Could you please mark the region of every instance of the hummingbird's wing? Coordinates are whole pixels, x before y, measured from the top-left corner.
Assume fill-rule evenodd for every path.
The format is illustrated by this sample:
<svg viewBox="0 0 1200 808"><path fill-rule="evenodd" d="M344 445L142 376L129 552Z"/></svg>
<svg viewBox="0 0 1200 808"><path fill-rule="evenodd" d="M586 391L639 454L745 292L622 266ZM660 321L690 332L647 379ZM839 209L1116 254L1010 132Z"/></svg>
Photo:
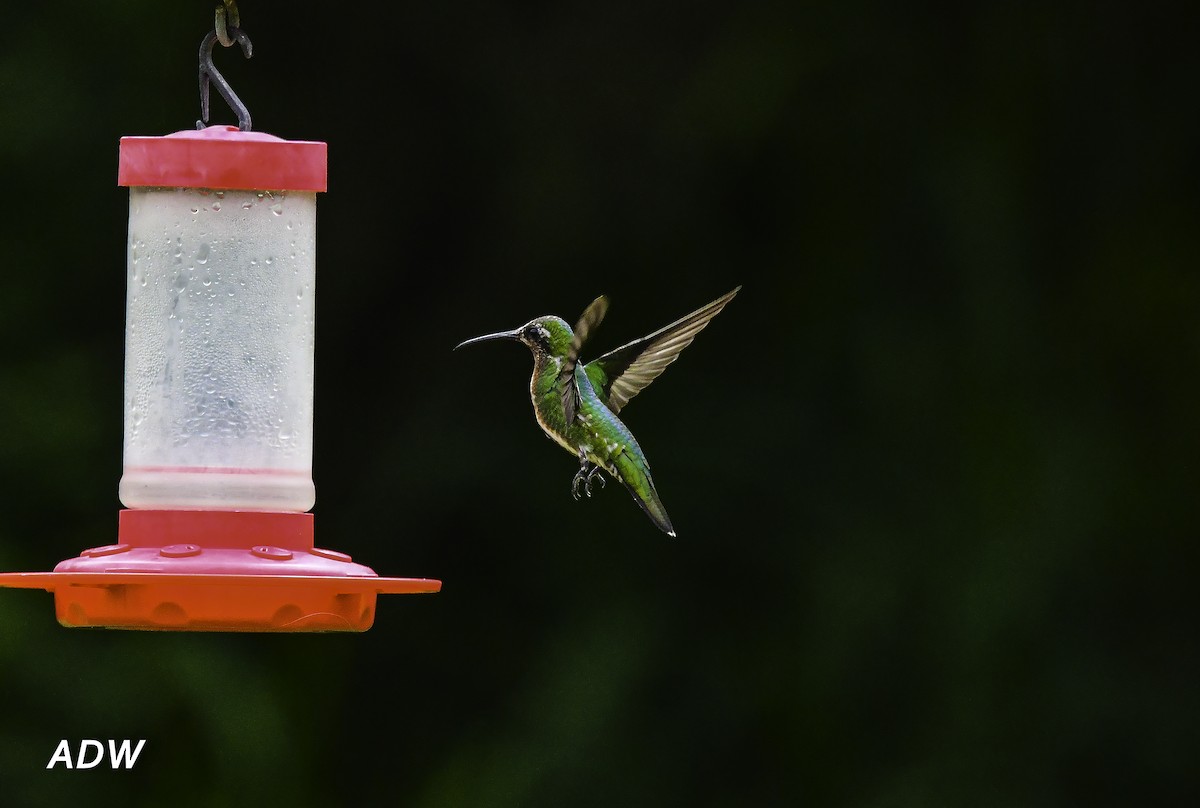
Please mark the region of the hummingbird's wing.
<svg viewBox="0 0 1200 808"><path fill-rule="evenodd" d="M658 377L707 324L731 301L742 286L738 286L718 299L653 333L622 346L586 364L584 369L593 385L613 413L618 413L625 404Z"/></svg>
<svg viewBox="0 0 1200 808"><path fill-rule="evenodd" d="M576 385L574 373L580 351L590 334L602 321L607 311L608 303L607 297L601 294L584 311L575 326L573 340L559 373L558 384L561 388L563 405L566 416L565 423L569 425L574 422L579 403L579 393Z"/></svg>

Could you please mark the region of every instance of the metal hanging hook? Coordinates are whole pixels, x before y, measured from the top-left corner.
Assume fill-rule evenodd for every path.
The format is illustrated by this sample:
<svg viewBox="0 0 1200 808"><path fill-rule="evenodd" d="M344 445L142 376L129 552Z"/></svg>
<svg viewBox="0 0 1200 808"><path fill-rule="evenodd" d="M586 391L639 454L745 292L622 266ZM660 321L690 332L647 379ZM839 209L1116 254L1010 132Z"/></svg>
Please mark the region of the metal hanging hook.
<svg viewBox="0 0 1200 808"><path fill-rule="evenodd" d="M251 131L252 122L249 111L213 63L213 49L219 38L216 29L207 34L201 44L199 51L199 79L201 114L201 119L197 121L197 129L202 129L207 126L210 114L210 87L215 85L218 91L238 117L239 129L244 132ZM226 26L226 33L231 45L236 42L240 45L246 59L251 58L253 48L249 38L241 29Z"/></svg>

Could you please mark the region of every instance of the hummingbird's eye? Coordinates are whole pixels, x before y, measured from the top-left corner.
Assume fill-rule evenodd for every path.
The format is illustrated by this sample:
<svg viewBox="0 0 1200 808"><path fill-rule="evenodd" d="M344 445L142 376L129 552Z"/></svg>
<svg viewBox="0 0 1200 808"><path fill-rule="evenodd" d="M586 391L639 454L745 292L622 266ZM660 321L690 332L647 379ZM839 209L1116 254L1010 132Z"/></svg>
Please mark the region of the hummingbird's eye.
<svg viewBox="0 0 1200 808"><path fill-rule="evenodd" d="M531 342L543 346L547 344L548 338L548 334L542 327L535 325L530 325L524 329L523 334L526 339Z"/></svg>

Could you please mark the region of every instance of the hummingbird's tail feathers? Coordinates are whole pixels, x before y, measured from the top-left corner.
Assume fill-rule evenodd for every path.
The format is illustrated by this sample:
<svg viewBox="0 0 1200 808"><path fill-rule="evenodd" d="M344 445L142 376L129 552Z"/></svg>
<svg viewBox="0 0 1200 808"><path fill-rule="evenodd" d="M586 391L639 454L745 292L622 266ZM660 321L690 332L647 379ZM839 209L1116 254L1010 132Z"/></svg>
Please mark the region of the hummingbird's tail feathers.
<svg viewBox="0 0 1200 808"><path fill-rule="evenodd" d="M707 325L741 290L740 285L721 297L676 321L652 333L609 352L587 364L585 370L596 389L612 412L619 413L623 406L658 377L680 354Z"/></svg>
<svg viewBox="0 0 1200 808"><path fill-rule="evenodd" d="M655 525L674 539L676 534L669 517L656 491L648 470L638 459L628 452L622 452L615 457L613 462L619 473L619 478L631 494L634 499Z"/></svg>

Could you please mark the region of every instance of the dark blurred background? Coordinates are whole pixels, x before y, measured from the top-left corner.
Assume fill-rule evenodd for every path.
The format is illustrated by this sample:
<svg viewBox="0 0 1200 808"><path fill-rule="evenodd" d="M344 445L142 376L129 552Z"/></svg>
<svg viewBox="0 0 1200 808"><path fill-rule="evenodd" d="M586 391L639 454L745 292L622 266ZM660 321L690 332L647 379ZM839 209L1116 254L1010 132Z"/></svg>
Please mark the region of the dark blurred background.
<svg viewBox="0 0 1200 808"><path fill-rule="evenodd" d="M252 112L257 131L329 142L329 192L319 198L315 483L317 539L388 575L443 578L440 595L381 597L375 627L354 635L170 634L61 629L45 592L0 589L0 786L3 805L796 806L1193 804L1198 743L1197 631L1187 612L1196 565L1198 215L1195 25L1189 16L1107 4L675 3L330 3L241 1L254 59L218 47L215 60ZM197 116L196 48L213 21L214 0L9 3L0 54L0 571L37 571L115 538L121 446L127 190L116 186L118 137L191 129ZM742 294L623 416L645 449L680 538L662 536L618 486L578 504L567 493L576 462L540 435L528 402L529 353L507 343L451 354L457 341L553 312L571 320L600 292L613 306L589 347L599 353L663 325L741 283ZM147 738L134 771L45 771L59 739ZM235 120L214 93L214 121Z"/></svg>

